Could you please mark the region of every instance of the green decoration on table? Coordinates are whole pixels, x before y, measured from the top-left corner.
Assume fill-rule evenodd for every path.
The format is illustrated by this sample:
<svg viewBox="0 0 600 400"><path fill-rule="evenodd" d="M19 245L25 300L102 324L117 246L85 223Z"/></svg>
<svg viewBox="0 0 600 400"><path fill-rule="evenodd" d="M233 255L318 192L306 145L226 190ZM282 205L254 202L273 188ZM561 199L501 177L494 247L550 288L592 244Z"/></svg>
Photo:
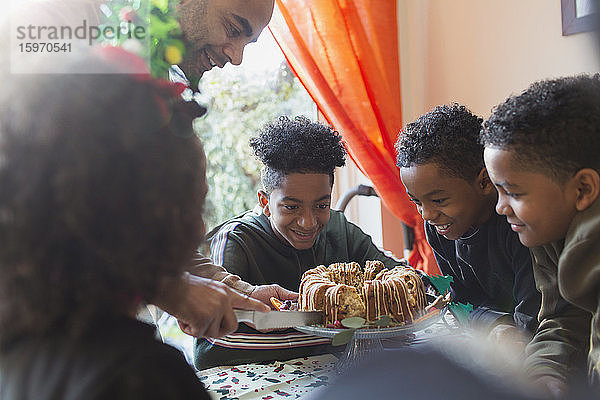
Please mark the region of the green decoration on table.
<svg viewBox="0 0 600 400"><path fill-rule="evenodd" d="M358 317L350 317L342 320L341 323L344 327L352 329L358 329L364 326L365 326L366 321L364 318Z"/></svg>
<svg viewBox="0 0 600 400"><path fill-rule="evenodd" d="M473 305L469 303L466 304L453 302L448 305L448 310L452 313L460 325L466 326L469 318L470 313L473 309Z"/></svg>
<svg viewBox="0 0 600 400"><path fill-rule="evenodd" d="M440 276L426 275L429 280L439 293L443 295L447 293L450 288L450 285L453 281L453 277L448 275Z"/></svg>
<svg viewBox="0 0 600 400"><path fill-rule="evenodd" d="M384 315L379 317L376 321L372 322L367 322L364 318L358 317L352 317L346 318L341 321L341 325L347 329L342 330L334 335L332 338L332 345L335 346L346 344L353 338L355 330L361 328L370 326L381 327L386 327L391 324L391 320L388 315Z"/></svg>

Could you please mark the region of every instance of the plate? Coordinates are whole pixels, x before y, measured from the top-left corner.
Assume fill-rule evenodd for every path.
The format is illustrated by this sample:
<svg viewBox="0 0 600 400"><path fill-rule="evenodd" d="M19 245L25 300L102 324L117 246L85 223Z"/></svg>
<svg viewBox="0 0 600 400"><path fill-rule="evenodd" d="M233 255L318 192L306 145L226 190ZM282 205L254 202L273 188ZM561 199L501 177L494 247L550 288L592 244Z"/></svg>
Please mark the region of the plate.
<svg viewBox="0 0 600 400"><path fill-rule="evenodd" d="M355 329L354 338L359 339L381 339L397 337L417 332L423 330L441 320L447 311L447 305L441 309L436 309L436 312L431 311L423 316L416 322L406 325L383 328L365 328ZM336 334L348 329L327 328L315 325L313 326L299 326L294 328L301 332L317 336L331 338Z"/></svg>

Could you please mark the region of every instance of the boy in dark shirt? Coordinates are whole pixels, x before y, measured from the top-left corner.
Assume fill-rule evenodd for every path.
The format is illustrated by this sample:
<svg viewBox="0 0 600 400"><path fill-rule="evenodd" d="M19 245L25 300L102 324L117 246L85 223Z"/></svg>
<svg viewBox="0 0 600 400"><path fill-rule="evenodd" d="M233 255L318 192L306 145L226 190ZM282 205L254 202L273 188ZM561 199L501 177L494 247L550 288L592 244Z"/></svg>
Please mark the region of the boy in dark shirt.
<svg viewBox="0 0 600 400"><path fill-rule="evenodd" d="M470 317L471 325L491 331L498 337L518 335L519 331L533 332L537 325L535 317L540 307L540 293L535 289L529 250L521 244L504 217L497 215L494 211L497 193L489 179L483 163L483 146L478 142L482 119L474 115L464 106L454 104L437 107L406 126L400 135L396 144L398 166L408 194L425 221L427 239L433 250L437 262L442 273L453 277L452 287L457 301L475 305Z"/></svg>
<svg viewBox="0 0 600 400"><path fill-rule="evenodd" d="M569 381L577 371L585 366L584 358L589 344L588 364L589 378L596 387L600 380L600 200L600 77L596 75L564 78L534 83L523 93L511 97L497 107L486 122L481 137L485 147L484 156L489 175L499 192L496 210L507 218L513 231L517 232L521 242L532 250L535 281L542 294L539 328L527 348L526 370L533 379L544 386L555 396L565 396Z"/></svg>

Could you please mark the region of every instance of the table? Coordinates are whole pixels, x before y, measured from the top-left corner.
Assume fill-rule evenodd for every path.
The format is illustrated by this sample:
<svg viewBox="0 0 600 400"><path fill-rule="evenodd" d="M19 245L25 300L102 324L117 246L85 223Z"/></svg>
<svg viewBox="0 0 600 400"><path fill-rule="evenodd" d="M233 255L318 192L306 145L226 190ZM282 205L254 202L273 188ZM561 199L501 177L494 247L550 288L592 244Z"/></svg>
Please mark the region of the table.
<svg viewBox="0 0 600 400"><path fill-rule="evenodd" d="M221 366L199 371L197 374L209 392L212 399L224 400L233 399L245 400L296 399L301 398L327 385L334 374L334 367L338 359L334 355L327 354L315 356L299 358L287 361L277 361L266 364L247 364L235 366Z"/></svg>
<svg viewBox="0 0 600 400"><path fill-rule="evenodd" d="M314 395L316 391L325 387L336 375L336 366L339 358L330 354L299 358L287 361L277 361L265 364L255 363L233 366L221 366L199 371L197 374L214 400L228 400L232 399L247 400L259 400L298 399ZM381 340L385 350L420 344L435 338L460 334L461 330L450 313L446 313L443 319L423 330L404 337Z"/></svg>

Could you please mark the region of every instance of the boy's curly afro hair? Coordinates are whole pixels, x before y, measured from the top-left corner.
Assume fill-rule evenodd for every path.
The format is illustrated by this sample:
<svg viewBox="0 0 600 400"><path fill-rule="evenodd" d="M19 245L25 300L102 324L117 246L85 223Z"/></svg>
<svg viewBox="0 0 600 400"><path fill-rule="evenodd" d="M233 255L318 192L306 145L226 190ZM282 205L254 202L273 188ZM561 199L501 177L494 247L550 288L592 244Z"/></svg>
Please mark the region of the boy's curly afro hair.
<svg viewBox="0 0 600 400"><path fill-rule="evenodd" d="M521 94L512 96L493 110L492 114L485 123L481 135L483 146L512 151L517 168L543 173L560 184L579 170L588 167L600 171L600 75L593 76L584 75L540 81L532 84Z"/></svg>
<svg viewBox="0 0 600 400"><path fill-rule="evenodd" d="M474 180L484 166L483 157L483 147L479 142L479 135L483 119L471 113L464 105L455 104L438 106L404 127L396 141L397 167L410 167L430 163L434 163L449 176L460 178L470 182Z"/></svg>
<svg viewBox="0 0 600 400"><path fill-rule="evenodd" d="M286 116L281 116L277 120L267 123L258 134L250 139L249 143L258 159L262 162L261 180L265 191L270 194L272 190L280 186L285 175L293 173L318 173L329 174L333 185L333 176L335 168L345 165L346 152L340 134L332 128L310 120L302 115L291 119Z"/></svg>

